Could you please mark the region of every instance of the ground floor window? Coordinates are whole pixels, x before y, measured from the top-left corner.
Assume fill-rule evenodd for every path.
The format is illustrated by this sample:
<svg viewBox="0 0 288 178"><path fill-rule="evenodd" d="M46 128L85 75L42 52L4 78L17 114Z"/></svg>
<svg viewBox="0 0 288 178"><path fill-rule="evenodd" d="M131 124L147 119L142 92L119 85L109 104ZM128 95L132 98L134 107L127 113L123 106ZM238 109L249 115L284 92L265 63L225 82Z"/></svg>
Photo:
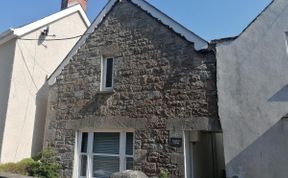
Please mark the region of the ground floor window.
<svg viewBox="0 0 288 178"><path fill-rule="evenodd" d="M80 132L78 139L78 177L83 178L108 178L112 173L129 169L133 169L133 150L134 136L133 132L126 132L120 131L122 132Z"/></svg>

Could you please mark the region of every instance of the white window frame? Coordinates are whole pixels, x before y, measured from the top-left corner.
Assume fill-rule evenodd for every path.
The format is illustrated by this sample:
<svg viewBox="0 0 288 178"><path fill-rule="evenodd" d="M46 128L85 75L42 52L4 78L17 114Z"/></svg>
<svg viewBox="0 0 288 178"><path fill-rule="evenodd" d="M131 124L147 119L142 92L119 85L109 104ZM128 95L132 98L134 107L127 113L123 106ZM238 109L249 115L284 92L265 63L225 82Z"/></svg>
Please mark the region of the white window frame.
<svg viewBox="0 0 288 178"><path fill-rule="evenodd" d="M194 178L193 171L194 173L193 166L193 154L190 152L193 152L193 148L190 141L190 136L189 131L185 132L186 131L183 131L184 139L184 159L185 157L184 166L185 174L184 178Z"/></svg>
<svg viewBox="0 0 288 178"><path fill-rule="evenodd" d="M115 61L114 57L103 57L102 55L101 60L101 78L100 87L100 91L113 91L114 81L114 65ZM112 71L112 82L111 87L106 87L106 82L107 66L107 59L111 59L113 60Z"/></svg>
<svg viewBox="0 0 288 178"><path fill-rule="evenodd" d="M93 156L108 156L119 157L120 160L119 171L123 171L126 170L126 158L134 158L134 148L133 150L133 154L131 155L126 155L126 133L133 133L133 145L135 145L135 132L131 130L117 130L119 131L111 130L101 130L97 131L79 131L77 134L77 139L76 141L77 145L76 156L74 166L74 170L76 167L77 171L73 171L75 176L72 177L79 178L96 178L94 177L93 176ZM98 133L97 132L103 133L107 132L108 133L120 133L120 138L119 136L120 141L119 148L119 154L102 154L93 153L93 147L94 133ZM87 155L87 168L86 177L84 176L80 176L81 166L81 162L80 164L81 159L81 155ZM81 152L82 136L83 132L88 133L88 138L87 153L84 154L82 153Z"/></svg>

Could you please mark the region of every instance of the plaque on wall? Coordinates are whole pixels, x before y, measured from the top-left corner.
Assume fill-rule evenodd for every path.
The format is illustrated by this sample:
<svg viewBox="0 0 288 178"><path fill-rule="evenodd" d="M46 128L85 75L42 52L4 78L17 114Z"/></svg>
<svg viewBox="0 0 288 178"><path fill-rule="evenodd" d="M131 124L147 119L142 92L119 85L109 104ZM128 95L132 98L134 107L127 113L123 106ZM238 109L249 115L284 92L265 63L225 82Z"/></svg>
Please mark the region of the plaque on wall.
<svg viewBox="0 0 288 178"><path fill-rule="evenodd" d="M182 145L182 138L170 138L170 145L176 147L181 147Z"/></svg>

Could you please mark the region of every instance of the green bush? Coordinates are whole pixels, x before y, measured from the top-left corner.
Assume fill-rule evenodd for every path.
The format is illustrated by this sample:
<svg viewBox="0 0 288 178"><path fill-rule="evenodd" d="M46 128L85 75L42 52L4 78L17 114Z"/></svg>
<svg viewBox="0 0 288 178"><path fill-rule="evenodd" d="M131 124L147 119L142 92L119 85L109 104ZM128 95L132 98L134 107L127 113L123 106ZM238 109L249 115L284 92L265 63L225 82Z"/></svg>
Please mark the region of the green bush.
<svg viewBox="0 0 288 178"><path fill-rule="evenodd" d="M8 172L18 174L32 176L42 178L58 178L61 167L57 159L57 153L51 148L46 148L36 156L33 159L29 158L16 163L9 163L0 165L0 171L4 172Z"/></svg>
<svg viewBox="0 0 288 178"><path fill-rule="evenodd" d="M159 178L169 178L168 175L167 171L163 170L161 170L159 174Z"/></svg>
<svg viewBox="0 0 288 178"><path fill-rule="evenodd" d="M30 167L34 164L35 161L33 159L29 158L27 159L23 159L22 161L15 163L9 163L0 165L0 171L7 172L9 172L17 174L25 175L29 175L28 171Z"/></svg>
<svg viewBox="0 0 288 178"><path fill-rule="evenodd" d="M57 160L57 153L51 148L47 148L44 150L35 157L34 158L34 159L36 163L31 166L29 170L29 175L41 178L58 178L61 167L60 163Z"/></svg>

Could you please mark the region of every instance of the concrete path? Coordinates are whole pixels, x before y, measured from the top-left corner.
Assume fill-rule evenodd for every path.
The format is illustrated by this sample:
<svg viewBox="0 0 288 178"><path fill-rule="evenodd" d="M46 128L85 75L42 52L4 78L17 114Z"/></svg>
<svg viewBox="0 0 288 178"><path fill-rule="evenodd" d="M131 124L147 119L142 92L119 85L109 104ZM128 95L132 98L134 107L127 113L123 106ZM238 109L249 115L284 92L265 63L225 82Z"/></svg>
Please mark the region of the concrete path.
<svg viewBox="0 0 288 178"><path fill-rule="evenodd" d="M27 176L19 175L8 173L1 172L0 174L0 178L32 178L34 177Z"/></svg>

